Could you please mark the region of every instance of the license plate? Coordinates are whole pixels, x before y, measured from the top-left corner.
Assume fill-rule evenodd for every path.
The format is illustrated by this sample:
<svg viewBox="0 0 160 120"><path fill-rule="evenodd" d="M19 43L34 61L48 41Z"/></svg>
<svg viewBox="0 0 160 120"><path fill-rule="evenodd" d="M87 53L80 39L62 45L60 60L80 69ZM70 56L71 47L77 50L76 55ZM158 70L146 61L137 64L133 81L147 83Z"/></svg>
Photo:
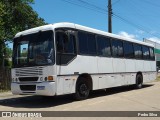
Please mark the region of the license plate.
<svg viewBox="0 0 160 120"><path fill-rule="evenodd" d="M45 86L37 86L37 90L45 90Z"/></svg>

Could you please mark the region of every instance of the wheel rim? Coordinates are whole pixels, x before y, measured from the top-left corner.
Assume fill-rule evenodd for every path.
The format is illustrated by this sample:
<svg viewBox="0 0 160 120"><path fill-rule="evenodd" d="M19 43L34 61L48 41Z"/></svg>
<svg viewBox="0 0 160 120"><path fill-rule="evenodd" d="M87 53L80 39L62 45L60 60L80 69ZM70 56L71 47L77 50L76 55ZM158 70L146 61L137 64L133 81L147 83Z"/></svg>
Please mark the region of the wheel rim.
<svg viewBox="0 0 160 120"><path fill-rule="evenodd" d="M141 77L138 77L138 81L136 82L138 82L138 86L142 86L142 81Z"/></svg>
<svg viewBox="0 0 160 120"><path fill-rule="evenodd" d="M80 95L85 97L86 96L88 95L88 89L87 85L83 83L83 84L80 85L79 90Z"/></svg>

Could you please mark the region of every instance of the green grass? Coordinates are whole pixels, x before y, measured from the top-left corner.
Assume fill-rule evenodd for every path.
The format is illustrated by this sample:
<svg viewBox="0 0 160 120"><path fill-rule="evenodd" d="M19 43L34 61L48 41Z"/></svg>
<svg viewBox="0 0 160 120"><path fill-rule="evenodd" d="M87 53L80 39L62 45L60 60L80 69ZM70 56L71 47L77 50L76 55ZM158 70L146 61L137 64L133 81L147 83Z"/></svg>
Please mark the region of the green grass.
<svg viewBox="0 0 160 120"><path fill-rule="evenodd" d="M0 90L0 93L5 92L11 91L9 90Z"/></svg>
<svg viewBox="0 0 160 120"><path fill-rule="evenodd" d="M160 81L160 76L157 76L156 81Z"/></svg>

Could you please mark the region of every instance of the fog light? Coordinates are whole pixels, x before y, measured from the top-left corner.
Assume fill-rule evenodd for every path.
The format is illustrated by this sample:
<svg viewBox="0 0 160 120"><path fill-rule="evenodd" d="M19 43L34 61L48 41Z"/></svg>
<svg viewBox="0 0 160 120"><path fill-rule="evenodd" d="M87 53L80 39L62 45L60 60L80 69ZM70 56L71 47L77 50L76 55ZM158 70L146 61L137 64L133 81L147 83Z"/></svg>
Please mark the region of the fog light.
<svg viewBox="0 0 160 120"><path fill-rule="evenodd" d="M43 77L40 77L40 81L43 81Z"/></svg>
<svg viewBox="0 0 160 120"><path fill-rule="evenodd" d="M48 81L52 81L53 80L53 76L48 76Z"/></svg>

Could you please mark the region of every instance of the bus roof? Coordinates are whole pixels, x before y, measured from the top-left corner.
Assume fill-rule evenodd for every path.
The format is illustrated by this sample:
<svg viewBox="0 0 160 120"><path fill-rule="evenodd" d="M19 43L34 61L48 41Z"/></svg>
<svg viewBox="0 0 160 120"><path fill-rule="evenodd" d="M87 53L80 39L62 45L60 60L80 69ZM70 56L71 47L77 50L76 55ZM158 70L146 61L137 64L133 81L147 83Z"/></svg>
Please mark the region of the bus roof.
<svg viewBox="0 0 160 120"><path fill-rule="evenodd" d="M37 27L23 31L16 34L15 37L18 37L22 35L22 36L25 35L35 33L39 31L54 30L56 28L71 28L80 30L87 31L93 33L102 35L110 37L117 39L118 39L122 40L136 43L145 45L149 46L154 47L154 45L138 40L125 37L111 33L106 32L101 30L99 30L92 28L80 25L73 23L65 22L62 22L58 23L50 24L38 27Z"/></svg>

